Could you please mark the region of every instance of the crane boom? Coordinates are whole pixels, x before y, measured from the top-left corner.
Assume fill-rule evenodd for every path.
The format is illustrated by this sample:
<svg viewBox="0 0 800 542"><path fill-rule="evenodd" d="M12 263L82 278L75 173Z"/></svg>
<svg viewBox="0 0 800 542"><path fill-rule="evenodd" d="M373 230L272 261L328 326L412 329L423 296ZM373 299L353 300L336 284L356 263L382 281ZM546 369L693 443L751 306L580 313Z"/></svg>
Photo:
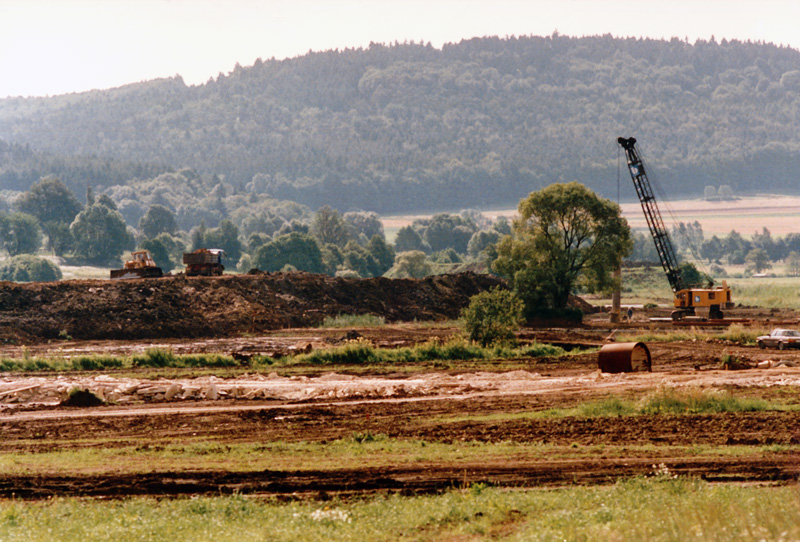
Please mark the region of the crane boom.
<svg viewBox="0 0 800 542"><path fill-rule="evenodd" d="M626 155L628 167L636 190L661 263L673 292L677 292L684 289L685 285L681 274L674 248L662 218L643 164L635 147L636 139L619 137L618 142L623 148Z"/></svg>
<svg viewBox="0 0 800 542"><path fill-rule="evenodd" d="M617 141L625 151L628 167L660 260L675 297L674 302L675 310L670 314L674 320L680 320L688 316L694 316L697 308L707 309L709 319L723 319L722 308L733 308L730 289L724 280L721 287L710 287L704 288L687 286L682 276L674 248L662 218L643 164L636 149L636 139L619 137Z"/></svg>

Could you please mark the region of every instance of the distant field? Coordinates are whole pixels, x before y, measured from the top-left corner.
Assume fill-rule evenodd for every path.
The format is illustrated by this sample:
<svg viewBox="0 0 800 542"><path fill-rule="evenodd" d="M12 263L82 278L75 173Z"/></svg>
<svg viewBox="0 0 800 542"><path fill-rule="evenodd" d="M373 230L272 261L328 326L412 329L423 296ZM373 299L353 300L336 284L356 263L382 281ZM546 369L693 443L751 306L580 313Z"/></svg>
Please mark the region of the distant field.
<svg viewBox="0 0 800 542"><path fill-rule="evenodd" d="M707 238L713 235L727 235L733 228L746 238L766 227L775 236L782 236L794 232L800 232L800 197L796 196L765 195L765 196L742 198L736 201L710 202L698 199L658 202L666 226L670 229L677 223L699 221ZM647 226L639 202L621 203L623 215L635 230L646 230ZM392 240L400 228L409 224L415 219L429 215L407 215L382 218L388 239ZM500 216L513 217L516 213L516 208L511 209L489 210L483 213L489 217L494 218Z"/></svg>

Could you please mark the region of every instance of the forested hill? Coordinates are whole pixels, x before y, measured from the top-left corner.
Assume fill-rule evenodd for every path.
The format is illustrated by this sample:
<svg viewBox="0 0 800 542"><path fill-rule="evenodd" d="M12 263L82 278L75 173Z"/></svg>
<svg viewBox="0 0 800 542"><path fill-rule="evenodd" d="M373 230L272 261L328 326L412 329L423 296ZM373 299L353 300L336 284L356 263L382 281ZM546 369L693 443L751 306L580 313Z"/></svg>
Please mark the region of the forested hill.
<svg viewBox="0 0 800 542"><path fill-rule="evenodd" d="M59 174L71 187L86 186L80 175L91 175L95 186L119 183L162 166L194 169L205 175L215 174L238 189L260 192L310 205L389 212L460 208L491 204L514 204L522 195L552 182L577 180L608 196L616 196L618 164L617 136L635 136L653 174L671 196L702 194L706 185L730 185L736 193L797 192L800 167L800 52L794 49L750 42L616 39L609 36L574 38L556 35L548 37L482 38L446 45L440 50L424 44L372 45L368 48L312 53L294 59L259 61L197 86L187 86L179 77L150 81L109 90L45 98L0 100L0 135L10 156L30 156L0 161L0 188L24 189L43 174ZM622 197L634 197L625 184Z"/></svg>

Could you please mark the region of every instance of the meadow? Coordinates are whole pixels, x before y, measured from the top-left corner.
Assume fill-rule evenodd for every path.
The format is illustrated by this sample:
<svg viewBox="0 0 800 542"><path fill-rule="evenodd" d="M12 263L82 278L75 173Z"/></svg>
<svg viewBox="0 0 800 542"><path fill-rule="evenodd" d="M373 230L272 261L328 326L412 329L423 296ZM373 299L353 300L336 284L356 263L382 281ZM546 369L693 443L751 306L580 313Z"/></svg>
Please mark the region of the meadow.
<svg viewBox="0 0 800 542"><path fill-rule="evenodd" d="M294 500L287 502L266 498L240 496L202 497L166 500L146 498L88 502L77 499L59 499L30 503L12 500L0 503L0 540L7 542L35 542L77 540L106 541L170 540L174 542L205 540L272 541L344 541L445 540L458 541L481 540L536 541L577 540L719 541L800 540L800 491L795 487L714 486L692 478L675 477L664 465L654 465L652 474L621 481L609 486L530 490L500 489L477 484L436 495L411 496L389 495L322 501Z"/></svg>

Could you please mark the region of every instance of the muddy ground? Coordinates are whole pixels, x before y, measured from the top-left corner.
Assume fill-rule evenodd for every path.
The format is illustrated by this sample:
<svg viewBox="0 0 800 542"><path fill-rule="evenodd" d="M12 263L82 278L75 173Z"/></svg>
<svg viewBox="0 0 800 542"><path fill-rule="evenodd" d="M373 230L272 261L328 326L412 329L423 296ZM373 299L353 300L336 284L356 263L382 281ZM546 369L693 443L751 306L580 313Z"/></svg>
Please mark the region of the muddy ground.
<svg viewBox="0 0 800 542"><path fill-rule="evenodd" d="M652 324L641 310L633 324L609 325L602 314L587 318L583 326L567 328L527 328L518 335L522 342L549 342L575 351L567 358L439 363L420 367L309 367L239 371L223 377L212 372L127 370L123 373L3 374L0 379L0 458L102 446L159 451L164 446L209 442L222 446L238 443L327 442L366 434L426 442L509 442L555 446L547 453L532 451L490 461L408 462L395 466L309 470L270 468L268 455L259 468L237 473L223 468L127 471L111 465L99 472L36 471L30 474L0 473L0 497L179 495L239 493L296 497L388 491L410 493L434 491L480 482L511 487L532 487L611 483L623 477L653 474L655 464L665 463L672 473L692 475L714 482L795 483L800 475L800 411L794 410L719 414L584 418L529 418L524 413L561 408L611 396L637 399L664 389L704 390L800 405L800 351L758 350L717 340L649 342L654 372L610 375L598 372L596 347L626 331L639 333L672 324ZM470 294L491 286L491 280L473 276L384 283L381 279L359 283L307 276L294 285L281 274L251 277L212 279L170 278L153 286L151 282L76 281L84 284L0 288L0 317L7 343L0 347L0 357L101 355L130 355L156 346L177 353L216 352L243 357L329 347L344 337L346 330L295 327L318 322L324 313L354 312L353 307L376 306L392 321L455 316ZM459 331L445 324L405 324L356 330L375 345L390 348L446 337ZM734 316L759 319L759 326L798 325L797 313L747 309ZM65 407L63 400L71 388L87 389L110 403L94 407ZM66 326L73 340L47 340L47 335ZM737 359L739 370L723 370L722 357ZM215 315L211 320L188 301L204 299L203 310ZM720 453L699 453L706 447L717 447ZM325 301L314 307L315 296Z"/></svg>
<svg viewBox="0 0 800 542"><path fill-rule="evenodd" d="M735 347L719 342L650 343L654 372L610 375L597 371L597 353L577 354L565 360L518 360L518 369L491 371L491 363L462 362L439 369L407 374L382 367L374 372L308 368L307 374L249 373L230 378L209 377L148 379L130 375L75 373L45 378L39 375L6 375L0 382L0 391L44 382L68 386L96 381L105 386L134 381L139 385L165 388L176 383L197 388L212 381L217 391L215 400L199 397L184 400L150 396L127 404L78 408L38 402L6 403L0 413L0 454L77 449L86 446L125 446L137 449L195 442L233 443L326 442L367 434L431 442L512 442L555 445L571 451L589 447L597 454L527 454L492 462L414 463L393 467L315 471L262 468L241 473L218 469L162 471L133 474L109 468L101 474L69 474L0 475L0 497L42 498L57 495L96 496L217 494L232 492L311 497L380 491L427 492L478 482L517 487L609 483L622 477L653 474L655 463L667 463L671 473L694 475L713 482L795 483L800 475L800 413L796 411L725 414L640 416L636 418L583 418L535 419L490 416L566 407L611 395L635 398L665 387L728 391L741 395L800 403L800 368L788 366L800 362L800 352ZM225 351L232 346L240 350L251 339L256 349L270 343L324 344L318 329L305 329L286 336L180 343L180 348ZM601 345L609 330L592 328L525 330L522 337L582 346ZM387 344L407 343L415 337L413 325L359 330L366 338ZM76 350L119 352L146 347L150 342L69 343ZM772 369L721 370L720 358L726 352L753 366L762 361L786 362ZM702 455L692 449L705 446L718 446L732 451L723 455ZM255 387L269 390L255 397L234 391ZM775 450L753 453L747 449L771 446ZM419 330L421 338L429 335L428 328Z"/></svg>

